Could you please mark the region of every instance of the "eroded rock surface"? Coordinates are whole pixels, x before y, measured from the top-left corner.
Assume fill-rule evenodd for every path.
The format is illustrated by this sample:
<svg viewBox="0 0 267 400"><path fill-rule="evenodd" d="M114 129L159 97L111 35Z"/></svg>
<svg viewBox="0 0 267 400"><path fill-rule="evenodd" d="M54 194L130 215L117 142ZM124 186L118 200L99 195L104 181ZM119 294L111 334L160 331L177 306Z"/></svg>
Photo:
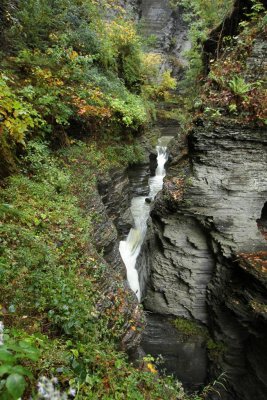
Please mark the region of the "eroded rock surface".
<svg viewBox="0 0 267 400"><path fill-rule="evenodd" d="M241 126L220 125L197 128L191 133L189 142L191 173L186 176L182 174L179 178L166 180L164 190L156 203L152 214L154 235L149 245L152 258L150 263L151 279L146 305L150 308L156 308L154 298L160 299L160 308L165 306L172 314L185 315L180 309L174 310L178 297L183 298L189 313L203 322L208 322L204 312L206 293L205 287L209 281L215 265L214 256L217 246L225 257L244 251L256 251L266 247L266 243L256 224L267 197L267 178L266 174L267 156L266 150L267 140L262 129L252 129ZM194 311L194 298L199 309ZM164 270L165 266L170 271L171 277ZM203 297L202 305L199 297Z"/></svg>
<svg viewBox="0 0 267 400"><path fill-rule="evenodd" d="M173 318L157 314L146 313L147 326L142 338L141 345L146 353L156 357L160 354L164 354L164 358L161 362L158 367L160 371L165 370L169 374L174 374L178 379L182 381L185 388L192 391L198 389L204 385L206 381L207 367L207 357L205 345L205 340L200 336L194 336L190 337L182 335L178 332L173 323Z"/></svg>
<svg viewBox="0 0 267 400"><path fill-rule="evenodd" d="M262 211L267 198L267 138L264 129L227 123L218 125L204 123L202 127L197 127L190 133L188 145L189 157L187 164L183 163L180 155L172 154L170 173L165 180L163 192L158 196L152 212L146 245L139 259L139 270L145 269L149 277L144 304L146 309L164 314L171 314L201 321L209 326L216 341L222 341L226 348L211 368L212 376L216 377L224 370L227 374L229 389L224 395L224 399L265 399L267 394L266 356L266 346L264 338L267 332L267 282L266 241L256 222L265 215ZM181 148L178 142L176 149Z"/></svg>
<svg viewBox="0 0 267 400"><path fill-rule="evenodd" d="M188 38L188 28L182 17L182 8L172 7L169 1L163 0L139 0L139 14L141 31L144 37L153 37L155 41L153 52L162 55L161 70L163 71L167 69L171 69L173 76L182 77L184 67L188 64L183 53L191 48L191 44Z"/></svg>
<svg viewBox="0 0 267 400"><path fill-rule="evenodd" d="M106 212L108 216L116 227L120 239L126 236L133 223L133 219L131 215L129 207L130 207L132 195L131 189L127 172L126 170L118 169L110 172L109 176L104 179L104 177L98 184L98 190L103 202L105 206Z"/></svg>

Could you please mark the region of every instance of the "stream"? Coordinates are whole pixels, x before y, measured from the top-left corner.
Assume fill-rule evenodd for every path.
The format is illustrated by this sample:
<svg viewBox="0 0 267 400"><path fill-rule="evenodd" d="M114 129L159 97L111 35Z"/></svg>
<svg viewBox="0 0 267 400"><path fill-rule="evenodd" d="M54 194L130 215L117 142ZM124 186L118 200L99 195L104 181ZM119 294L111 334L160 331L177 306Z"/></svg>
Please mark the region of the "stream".
<svg viewBox="0 0 267 400"><path fill-rule="evenodd" d="M162 356L162 363L156 368L163 373L172 374L182 382L186 390L190 392L197 390L203 386L206 382L208 365L206 346L202 336L183 337L173 325L174 316L158 314L146 310L146 327L143 333L141 345L144 352L151 355L155 358ZM177 123L173 121L158 121L158 126L162 135L159 140L156 148L157 152L157 167L155 176L149 178L149 190L146 192L144 171L135 167L134 176L134 192L139 194L132 199L131 208L134 224L126 239L120 242L120 251L121 257L126 267L129 286L137 296L139 302L143 300L146 281L142 275L146 276L149 271L139 270L139 277L136 267L137 260L143 246L147 230L147 222L150 212L150 204L162 188L165 175L165 164L168 159L167 147L169 142L177 132ZM155 52L165 55L168 44L172 40L176 43L174 51L175 56L182 60L182 52L191 45L187 37L187 27L179 15L174 16L171 8L166 0L141 0L140 5L143 35L147 36L152 35L156 36ZM166 67L163 61L163 69Z"/></svg>
<svg viewBox="0 0 267 400"><path fill-rule="evenodd" d="M126 267L127 273L127 279L130 287L136 295L140 303L141 295L138 273L135 267L137 258L140 252L146 234L147 226L147 221L150 211L150 204L154 199L156 195L162 188L164 179L166 172L164 166L168 159L167 146L172 137L170 136L162 136L158 141L158 145L156 146L157 154L157 166L155 176L149 178L149 196L137 196L132 199L131 207L131 211L134 221L134 226L130 231L126 239L126 240L120 242L120 246L119 248L122 259Z"/></svg>
<svg viewBox="0 0 267 400"><path fill-rule="evenodd" d="M190 392L197 390L203 386L206 380L207 370L207 353L204 339L200 336L185 337L177 331L173 324L174 317L157 314L146 311L146 327L143 334L141 345L144 352L152 356L156 359L160 356L161 362L157 368L163 373L172 374L182 382L186 390ZM130 230L126 239L120 242L119 250L127 272L127 279L130 287L137 297L140 303L142 296L138 273L136 267L136 262L139 255L146 236L147 228L147 222L151 209L150 204L163 186L163 180L166 174L165 165L168 159L168 152L167 148L169 141L174 137L169 135L160 137L156 146L157 156L157 167L155 172L155 176L151 176L148 181L149 191L146 197L143 185L142 169L137 168L135 178L135 185L139 181L140 189L136 191L139 195L133 198L131 204L131 211L134 222L134 226Z"/></svg>

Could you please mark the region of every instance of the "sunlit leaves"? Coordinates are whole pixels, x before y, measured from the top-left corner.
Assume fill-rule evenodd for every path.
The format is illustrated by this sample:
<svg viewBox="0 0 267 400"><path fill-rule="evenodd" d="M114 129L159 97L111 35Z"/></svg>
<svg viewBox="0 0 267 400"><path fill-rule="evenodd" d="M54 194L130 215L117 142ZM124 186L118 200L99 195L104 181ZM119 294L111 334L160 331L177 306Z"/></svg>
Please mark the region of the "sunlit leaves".
<svg viewBox="0 0 267 400"><path fill-rule="evenodd" d="M43 122L38 113L32 106L32 105L24 101L16 95L8 85L8 80L3 74L0 78L0 130L6 130L11 137L15 142L24 143L24 140L26 133L35 128L40 126Z"/></svg>

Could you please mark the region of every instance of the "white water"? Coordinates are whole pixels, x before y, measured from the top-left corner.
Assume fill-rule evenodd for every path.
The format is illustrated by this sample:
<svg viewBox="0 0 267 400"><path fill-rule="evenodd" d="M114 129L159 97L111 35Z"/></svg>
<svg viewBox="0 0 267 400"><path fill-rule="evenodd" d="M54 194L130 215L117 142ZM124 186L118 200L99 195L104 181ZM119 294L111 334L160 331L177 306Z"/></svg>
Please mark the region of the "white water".
<svg viewBox="0 0 267 400"><path fill-rule="evenodd" d="M123 261L126 267L127 273L127 279L130 287L136 295L140 302L141 297L138 273L135 267L137 258L139 254L145 237L147 226L147 221L150 211L150 205L144 200L148 197L153 200L158 192L162 189L163 183L163 179L166 173L164 167L168 158L167 149L167 145L171 138L168 136L164 136L159 139L158 144L156 148L157 152L157 168L154 176L149 179L149 196L139 196L132 199L131 210L134 221L134 228L131 229L125 241L121 241L119 249Z"/></svg>

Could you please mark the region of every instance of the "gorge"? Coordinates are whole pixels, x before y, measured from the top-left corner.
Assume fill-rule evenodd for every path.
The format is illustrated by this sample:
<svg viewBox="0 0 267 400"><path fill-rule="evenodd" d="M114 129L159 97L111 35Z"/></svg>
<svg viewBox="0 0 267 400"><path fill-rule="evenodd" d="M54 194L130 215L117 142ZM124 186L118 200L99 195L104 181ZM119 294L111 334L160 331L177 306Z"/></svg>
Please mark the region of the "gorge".
<svg viewBox="0 0 267 400"><path fill-rule="evenodd" d="M153 203L148 229L136 266L138 271L143 303L146 311L147 326L142 343L146 351L154 356L161 354L165 359L165 368L173 373L187 385L192 386L205 383L208 375L215 380L220 374L224 374L219 399L265 399L267 391L266 358L266 344L264 339L266 331L266 240L259 228L265 224L267 187L266 168L266 130L228 121L214 123L205 120L191 130L186 143L179 136L179 126L173 126L178 133L169 146L171 156L163 189ZM168 35L173 30L168 28L173 22L173 13L164 2L142 1L140 16L144 17L142 30L158 38L156 50L169 55L168 43L173 39ZM208 367L203 341L198 335L191 343L189 359L185 354L181 340L170 322L177 317L182 317L207 326L212 339L222 348L215 357L210 356ZM266 44L258 37L253 44L251 55L246 64L246 75L251 77L257 68L262 68L266 59ZM188 47L185 28L183 35L179 36L183 43L176 52ZM189 362L195 359L195 366L184 371ZM189 338L186 346L190 346ZM217 398L215 393L212 398Z"/></svg>
<svg viewBox="0 0 267 400"><path fill-rule="evenodd" d="M0 398L4 400L52 399L59 400L265 400L267 396L267 279L267 239L266 32L266 0L72 0L3 0L0 4L0 292Z"/></svg>

